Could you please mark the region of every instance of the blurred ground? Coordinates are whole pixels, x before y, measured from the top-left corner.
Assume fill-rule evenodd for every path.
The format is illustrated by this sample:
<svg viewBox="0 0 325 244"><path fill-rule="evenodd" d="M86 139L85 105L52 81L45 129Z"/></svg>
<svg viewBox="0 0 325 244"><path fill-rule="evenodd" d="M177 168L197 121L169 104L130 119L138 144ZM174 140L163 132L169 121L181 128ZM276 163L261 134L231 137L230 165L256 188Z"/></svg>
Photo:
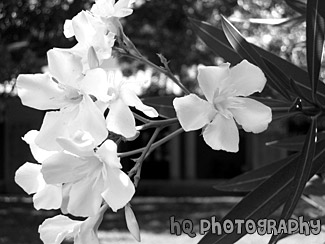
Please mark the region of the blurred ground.
<svg viewBox="0 0 325 244"><path fill-rule="evenodd" d="M141 231L142 243L147 244L152 243L156 244L169 243L196 243L203 237L199 234L193 239L184 234L178 236L169 234L169 221L171 216L175 216L175 220L189 219L193 221L194 226L194 231L197 232L200 218L211 219L211 215L219 219L227 213L240 199L240 197L223 197L218 197L135 197L132 201L132 207L137 217ZM39 225L47 218L51 217L59 213L55 211L36 211L32 205L31 198L14 196L0 196L0 244L41 244L37 230ZM102 244L115 243L122 244L132 244L137 243L129 233L126 228L123 210L116 213L108 212L105 216L99 234ZM300 203L298 208L296 214L314 217L320 214L315 208L310 207L304 203ZM269 237L248 236L240 242L244 244L257 243L262 244ZM308 242L282 242L285 243L315 243L324 244L320 241L314 242L308 240ZM318 238L324 241L325 237L322 232L323 236Z"/></svg>

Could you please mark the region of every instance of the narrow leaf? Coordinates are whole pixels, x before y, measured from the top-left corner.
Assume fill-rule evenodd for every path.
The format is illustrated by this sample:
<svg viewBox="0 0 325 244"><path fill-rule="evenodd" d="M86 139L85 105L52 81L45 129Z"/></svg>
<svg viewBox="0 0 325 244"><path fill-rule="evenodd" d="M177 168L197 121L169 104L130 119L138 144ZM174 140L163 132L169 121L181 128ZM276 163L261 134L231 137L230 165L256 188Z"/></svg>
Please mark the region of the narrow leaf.
<svg viewBox="0 0 325 244"><path fill-rule="evenodd" d="M262 59L264 63L268 68L268 69L273 71L274 76L286 89L290 91L290 84L289 86L290 81L286 74L285 75L279 67L278 69L278 66L267 59L262 57Z"/></svg>
<svg viewBox="0 0 325 244"><path fill-rule="evenodd" d="M315 96L317 89L320 70L324 41L325 22L324 18L320 15L318 10L320 7L320 2L325 0L308 0L307 3L306 28L306 34L307 56L307 66L310 80L312 89L312 95L314 103L315 101Z"/></svg>
<svg viewBox="0 0 325 244"><path fill-rule="evenodd" d="M288 220L291 216L298 202L306 184L310 177L310 173L312 166L313 159L315 151L316 142L317 118L313 118L310 128L306 136L305 142L299 159L297 164L292 186L293 190L290 195L284 206L280 219ZM281 237L282 233L278 235L273 235L269 243L272 244L276 243Z"/></svg>
<svg viewBox="0 0 325 244"><path fill-rule="evenodd" d="M302 99L311 104L313 104L312 100L303 93L297 83L292 79L290 79L290 85L292 89L298 97Z"/></svg>
<svg viewBox="0 0 325 244"><path fill-rule="evenodd" d="M213 32L209 31L209 29L203 27L210 25L208 23L199 21L191 18L189 18L192 28L194 31L207 46L217 55L222 57L226 60L230 62L234 65L242 61L242 59L231 46L227 40L227 39L223 32L219 30L218 32Z"/></svg>
<svg viewBox="0 0 325 244"><path fill-rule="evenodd" d="M254 170L250 171L220 184L214 186L214 188L221 191L230 192L236 192L247 193L254 190L256 188L262 183L276 172L281 169L285 166L290 163L297 158L298 154L295 154L283 159L275 162Z"/></svg>
<svg viewBox="0 0 325 244"><path fill-rule="evenodd" d="M254 98L253 99L258 101L264 104L269 107L271 107L273 112L288 112L292 104L291 102L288 102L281 100L270 98L260 97L254 96L250 96L250 98Z"/></svg>
<svg viewBox="0 0 325 244"><path fill-rule="evenodd" d="M226 60L234 64L238 63L243 59L233 50L225 47L230 47L228 42L224 35L223 31L219 29L214 27L208 23L193 19L190 19L192 26L196 26L193 29L206 45L212 49L217 55L219 55ZM259 55L280 67L282 71L285 71L285 74L295 80L300 89L303 94L311 100L311 89L308 82L309 78L308 73L304 70L272 53L265 50L253 44L249 44L257 51ZM325 86L323 83L319 83L317 96L319 101L325 105ZM262 68L264 67L260 67L264 72L266 71ZM205 35L201 36L203 32Z"/></svg>
<svg viewBox="0 0 325 244"><path fill-rule="evenodd" d="M297 135L299 136L294 136L287 138L271 141L266 143L266 145L272 147L276 148L285 149L293 151L301 151L303 147L305 139L306 139L306 135ZM324 131L322 132L317 133L317 140L320 141L325 139L325 133Z"/></svg>
<svg viewBox="0 0 325 244"><path fill-rule="evenodd" d="M306 19L304 14L300 15L295 17L293 17L286 21L285 22L274 25L276 27L281 27L292 28L299 25L305 21L305 19Z"/></svg>
<svg viewBox="0 0 325 244"><path fill-rule="evenodd" d="M283 139L269 142L266 143L266 146L285 149L293 151L299 151L302 149L305 139L305 135L298 135L300 136L296 136Z"/></svg>
<svg viewBox="0 0 325 244"><path fill-rule="evenodd" d="M302 14L306 13L306 1L308 0L285 0L286 4L296 11Z"/></svg>
<svg viewBox="0 0 325 244"><path fill-rule="evenodd" d="M295 160L285 166L274 174L257 188L251 192L228 213L221 221L222 222L228 219L233 221L236 219L240 219L244 220L251 219L255 221L268 217L272 213L283 204L292 190L291 185L293 181L295 173L292 169L293 165L298 161ZM209 232L201 239L199 243L204 244L233 244L248 232L243 227L241 234L237 234L238 232L236 229L230 234L223 233L221 234ZM313 176L323 165L325 158L325 144L324 141L316 144L316 152L309 177Z"/></svg>
<svg viewBox="0 0 325 244"><path fill-rule="evenodd" d="M226 19L222 16L222 27L226 36L228 40L232 46L238 53L241 57L258 66L264 71L268 79L269 84L280 94L290 102L291 98L285 86L280 82L276 78L274 74L264 63L261 57L250 43L246 41L236 28Z"/></svg>
<svg viewBox="0 0 325 244"><path fill-rule="evenodd" d="M282 120L290 118L300 114L302 113L299 111L289 111L291 112L283 113L278 113L272 116L272 122L279 120Z"/></svg>

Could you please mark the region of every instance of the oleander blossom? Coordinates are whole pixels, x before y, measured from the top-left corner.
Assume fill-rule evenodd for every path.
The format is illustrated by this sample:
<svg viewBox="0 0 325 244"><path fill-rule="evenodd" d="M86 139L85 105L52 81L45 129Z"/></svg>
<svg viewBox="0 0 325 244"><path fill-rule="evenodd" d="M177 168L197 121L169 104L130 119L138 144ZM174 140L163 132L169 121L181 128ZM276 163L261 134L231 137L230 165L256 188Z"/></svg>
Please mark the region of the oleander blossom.
<svg viewBox="0 0 325 244"><path fill-rule="evenodd" d="M36 144L44 149L51 151L61 149L56 140L57 137L69 137L79 130L88 131L95 139L96 146L104 141L108 134L105 123L105 118L99 109L88 94L83 91L80 83L85 84L86 80L92 84L90 85L96 86L93 79L92 72L82 73L82 66L80 58L67 51L59 49L53 49L47 52L50 74L23 74L18 76L17 81L18 94L23 104L36 109L45 110L58 110L52 111L46 113L39 133L36 139Z"/></svg>
<svg viewBox="0 0 325 244"><path fill-rule="evenodd" d="M125 17L131 15L133 12L133 8L132 10L131 5L136 1L134 0L120 0L115 3L115 0L96 0L91 9L91 12L101 17L106 18L116 17L117 18Z"/></svg>
<svg viewBox="0 0 325 244"><path fill-rule="evenodd" d="M40 209L50 210L51 209L58 209L61 207L62 199L62 185L60 184L51 185L46 183L44 179L42 172L41 174L42 163L45 159L51 156L54 152L47 151L40 148L35 144L35 139L39 132L35 130L27 132L23 139L30 147L32 154L38 163L33 163L27 162L17 169L15 176L15 181L28 195L33 194L33 202L35 209L39 210Z"/></svg>
<svg viewBox="0 0 325 244"><path fill-rule="evenodd" d="M191 94L184 97L174 99L173 104L182 128L186 131L191 131L203 128L203 137L206 143L214 150L224 150L230 152L238 152L239 135L236 121L247 132L259 133L267 129L268 125L272 119L272 113L270 108L263 104L253 99L245 97L256 92L261 92L265 85L266 79L262 71L256 66L251 64L244 59L242 62L229 69L230 64L226 63L219 66L213 66L199 67L198 78L199 85L202 90L206 100L201 99L196 94Z"/></svg>
<svg viewBox="0 0 325 244"><path fill-rule="evenodd" d="M77 220L73 220L63 215L58 215L54 217L45 220L39 227L40 237L44 244L59 244L66 239L73 239L75 244L100 244L97 233L99 224L101 216L100 212L95 215L90 217L83 221Z"/></svg>
<svg viewBox="0 0 325 244"><path fill-rule="evenodd" d="M132 89L134 84L126 81L116 76L114 71L98 68L90 71L88 77L81 82L82 89L88 93L93 95L98 99L97 104L103 112L106 108L110 108L106 120L106 125L108 130L127 138L133 138L137 134L135 119L129 106L133 107L150 117L157 117L158 113L154 108L144 104ZM90 80L96 79L97 86L91 85Z"/></svg>
<svg viewBox="0 0 325 244"><path fill-rule="evenodd" d="M58 144L62 147L63 151L59 151L42 162L42 172L45 182L53 185L62 184L63 199L61 209L63 213L69 213L75 216L80 216L84 217L93 216L99 211L103 199L114 212L125 206L131 199L135 191L134 186L130 179L121 169L120 160L117 155L117 145L111 140L106 140L99 148L95 148L94 140L89 133L83 131L79 131L71 138L57 138Z"/></svg>
<svg viewBox="0 0 325 244"><path fill-rule="evenodd" d="M75 36L75 37L78 42L75 46L70 49L70 51L81 58L83 66L83 73L87 70L92 68L88 61L90 53L93 50L96 55L97 62L97 66L100 66L103 62L111 57L112 52L112 48L115 42L115 37L116 33L115 26L114 28L107 24L100 18L95 16L91 13L87 11L82 11L79 13L70 20L66 20L64 26L64 35L68 38Z"/></svg>

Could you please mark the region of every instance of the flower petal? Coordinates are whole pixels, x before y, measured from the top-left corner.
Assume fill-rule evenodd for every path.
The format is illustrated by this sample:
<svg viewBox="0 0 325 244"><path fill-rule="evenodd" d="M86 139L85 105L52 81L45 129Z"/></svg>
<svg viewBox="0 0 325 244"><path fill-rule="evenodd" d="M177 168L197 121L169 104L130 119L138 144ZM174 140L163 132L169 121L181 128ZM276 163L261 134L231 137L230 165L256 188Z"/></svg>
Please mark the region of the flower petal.
<svg viewBox="0 0 325 244"><path fill-rule="evenodd" d="M75 236L74 243L75 244L100 244L97 233L98 232L98 228L103 218L103 214L100 210L96 215L88 217L80 226L80 230L77 236Z"/></svg>
<svg viewBox="0 0 325 244"><path fill-rule="evenodd" d="M107 171L107 177L105 181L106 189L102 194L102 196L106 202L112 209L112 210L116 212L119 209L125 206L132 198L135 192L135 189L133 184L130 179L124 172L119 169L113 168L108 168Z"/></svg>
<svg viewBox="0 0 325 244"><path fill-rule="evenodd" d="M96 3L92 5L91 12L94 14L99 16L108 18L113 16L114 12L114 5L115 1L113 0L96 0Z"/></svg>
<svg viewBox="0 0 325 244"><path fill-rule="evenodd" d="M33 156L37 162L41 163L46 159L56 153L56 151L48 151L43 149L39 147L35 144L35 140L39 133L40 132L36 130L32 130L27 133L26 133L22 139L29 145Z"/></svg>
<svg viewBox="0 0 325 244"><path fill-rule="evenodd" d="M63 31L64 35L66 38L70 38L74 36L74 32L72 24L72 20L66 19L68 20L65 20L63 29L65 30Z"/></svg>
<svg viewBox="0 0 325 244"><path fill-rule="evenodd" d="M211 122L216 113L216 111L210 103L200 98L194 94L191 94L184 97L178 98L174 98L173 105L176 111L177 116L183 129L186 131L190 131L199 129Z"/></svg>
<svg viewBox="0 0 325 244"><path fill-rule="evenodd" d="M75 116L77 111L76 109L67 114L66 110L62 110L64 111L47 112L44 117L42 125L40 129L39 133L35 139L36 145L43 149L50 151L61 151L62 149L56 141L56 138L61 137L69 137L69 133L67 129L67 125L68 125L70 120L71 120L70 116Z"/></svg>
<svg viewBox="0 0 325 244"><path fill-rule="evenodd" d="M48 210L55 209L59 209L61 205L62 201L62 188L61 186L45 184L43 188L38 190L38 191L33 197L34 206L36 210L43 209Z"/></svg>
<svg viewBox="0 0 325 244"><path fill-rule="evenodd" d="M65 216L61 215L57 215L57 216L45 220L39 227L38 232L40 233L40 237L44 244L58 244L62 243L63 240L68 237L71 237L77 234L79 228L82 222L82 221L71 220L71 219Z"/></svg>
<svg viewBox="0 0 325 244"><path fill-rule="evenodd" d="M47 53L48 63L51 75L60 83L71 87L78 88L77 81L81 79L83 75L82 74L82 66L81 59L70 52L69 49L60 49L56 48L48 51Z"/></svg>
<svg viewBox="0 0 325 244"><path fill-rule="evenodd" d="M106 140L98 149L96 152L96 153L102 161L106 163L109 166L115 168L122 168L121 163L120 165L120 160L117 155L117 146L115 142L111 140Z"/></svg>
<svg viewBox="0 0 325 244"><path fill-rule="evenodd" d="M125 137L125 138L129 138L134 136L136 135L135 120L131 111L127 105L121 100L123 99L118 99L116 100L110 104L109 109L110 109L108 114L106 118L107 129L117 134L119 134Z"/></svg>
<svg viewBox="0 0 325 244"><path fill-rule="evenodd" d="M79 110L77 115L70 123L68 129L72 135L79 130L88 132L94 139L94 142L96 146L102 143L107 137L108 133L104 116L96 105L91 99L88 95L83 95L83 99L79 105L78 110Z"/></svg>
<svg viewBox="0 0 325 244"><path fill-rule="evenodd" d="M83 11L80 11L72 20L72 24L75 35L76 38L78 42L84 45L89 45L89 39L95 35L96 31L93 27L89 22L87 16L87 12Z"/></svg>
<svg viewBox="0 0 325 244"><path fill-rule="evenodd" d="M142 103L142 102L139 98L135 93L135 92L125 87L123 87L120 92L120 95L125 103L129 106L135 107L136 109L141 111L146 115L150 117L158 117L159 114L158 113L154 108L146 105Z"/></svg>
<svg viewBox="0 0 325 244"><path fill-rule="evenodd" d="M120 18L125 17L132 14L133 10L133 9L130 8L131 3L135 1L125 0L119 0L119 1L115 3L114 8L115 11L114 16Z"/></svg>
<svg viewBox="0 0 325 244"><path fill-rule="evenodd" d="M36 193L39 187L39 183L38 178L41 173L40 171L41 169L41 165L28 162L24 164L16 171L15 176L15 182L28 194Z"/></svg>
<svg viewBox="0 0 325 244"><path fill-rule="evenodd" d="M243 61L232 68L230 70L229 83L236 92L235 96L247 96L252 94L256 92L261 92L263 89L266 83L266 78L264 74L260 68L250 63L246 60L243 60Z"/></svg>
<svg viewBox="0 0 325 244"><path fill-rule="evenodd" d="M23 74L18 76L17 81L18 96L19 96L23 104L30 107L37 109L43 110L56 109L60 108L66 105L69 102L63 99L65 91L59 87L57 83L53 81L49 74Z"/></svg>
<svg viewBox="0 0 325 244"><path fill-rule="evenodd" d="M229 68L230 64L229 63L225 63L219 66L199 66L198 69L198 77L197 77L199 85L208 101L212 104L215 91L222 86L224 80L229 76L230 72Z"/></svg>
<svg viewBox="0 0 325 244"><path fill-rule="evenodd" d="M234 120L232 118L228 119L221 115L217 114L214 119L203 131L203 137L205 141L212 149L217 150L224 150L230 152L237 152L238 150L239 139L239 135L237 127Z"/></svg>
<svg viewBox="0 0 325 244"><path fill-rule="evenodd" d="M58 151L62 150L62 149L57 142L56 139L60 137L67 138L73 137L77 131L85 131L89 133L94 139L95 146L101 144L106 138L108 134L106 127L106 123L103 115L96 105L93 102L88 95L84 95L82 101L78 104L62 110L58 112L48 112L45 116L38 136L35 141L38 146L44 149L49 150L54 150Z"/></svg>
<svg viewBox="0 0 325 244"><path fill-rule="evenodd" d="M241 104L241 106L237 108L229 108L238 124L242 125L243 129L247 132L259 133L267 129L268 125L272 120L272 113L271 108L253 99L247 98L236 98Z"/></svg>
<svg viewBox="0 0 325 244"><path fill-rule="evenodd" d="M69 154L65 152L59 152L44 161L42 167L41 171L45 180L47 184L59 184L77 181L86 176L89 171L94 167L96 167L96 162L91 161L90 163L88 159L81 158L75 155ZM99 160L97 164L100 164Z"/></svg>
<svg viewBox="0 0 325 244"><path fill-rule="evenodd" d="M63 149L76 155L83 156L93 156L94 154L94 149L96 146L93 138L90 134L90 133L83 131L77 131L73 136L72 138L63 138L61 137L56 139L57 142Z"/></svg>
<svg viewBox="0 0 325 244"><path fill-rule="evenodd" d="M102 202L102 198L101 194L103 190L103 185L102 178L97 179L94 177L85 177L72 185L69 195L69 201L67 209L69 213L75 216L80 216L84 217L91 216L95 215L99 210Z"/></svg>
<svg viewBox="0 0 325 244"><path fill-rule="evenodd" d="M85 77L80 81L81 90L86 93L95 96L98 100L103 101L107 101L108 97L107 91L109 86L106 73L103 69L99 68L95 68L97 69L92 69L87 71Z"/></svg>

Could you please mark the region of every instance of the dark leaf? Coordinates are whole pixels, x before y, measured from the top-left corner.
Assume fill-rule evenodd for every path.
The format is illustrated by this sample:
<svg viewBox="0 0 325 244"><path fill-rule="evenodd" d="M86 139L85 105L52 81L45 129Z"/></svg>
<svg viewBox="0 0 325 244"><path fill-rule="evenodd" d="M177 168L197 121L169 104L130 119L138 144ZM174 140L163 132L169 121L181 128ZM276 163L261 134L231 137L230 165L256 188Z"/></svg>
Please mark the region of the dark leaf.
<svg viewBox="0 0 325 244"><path fill-rule="evenodd" d="M220 184L214 186L214 188L221 191L230 192L237 192L246 193L250 192L271 176L276 172L297 158L297 154L290 156L286 158L275 162L254 170L250 171Z"/></svg>
<svg viewBox="0 0 325 244"><path fill-rule="evenodd" d="M285 149L293 151L299 151L302 149L305 139L305 135L298 135L300 136L289 137L291 138L286 138L281 140L277 140L265 143L267 144L265 145L272 147Z"/></svg>
<svg viewBox="0 0 325 244"><path fill-rule="evenodd" d="M304 14L297 16L289 19L289 20L283 22L275 25L273 26L280 27L292 28L294 27L298 25L299 25L304 22L306 18Z"/></svg>
<svg viewBox="0 0 325 244"><path fill-rule="evenodd" d="M312 166L313 158L315 153L316 143L315 139L316 139L317 122L317 118L313 118L310 128L306 136L302 151L297 164L295 168L295 174L292 185L293 190L291 192L286 202L282 211L280 219L288 220L291 216L297 204L304 189L306 184L310 177L310 173ZM282 233L278 235L273 235L269 243L273 244L277 242L281 237Z"/></svg>
<svg viewBox="0 0 325 244"><path fill-rule="evenodd" d="M262 57L262 59L267 68L271 71L272 69L272 72L275 78L279 82L280 82L289 92L291 88L289 84L290 84L290 81L288 77L282 71L278 66L267 59Z"/></svg>
<svg viewBox="0 0 325 244"><path fill-rule="evenodd" d="M192 26L196 25L193 29L204 42L210 48L218 55L219 55L229 62L234 64L239 63L242 59L239 55L234 52L234 50L229 51L229 43L225 37L223 31L219 29L214 27L208 23L193 19L190 19ZM311 89L308 82L309 78L308 73L304 70L285 60L276 55L261 48L253 44L249 44L257 51L259 55L266 59L275 64L284 71L287 76L295 80L301 91L305 96L311 100ZM318 100L324 104L325 104L325 86L322 82L318 86ZM265 72L261 66L260 68ZM204 36L201 36L203 32Z"/></svg>
<svg viewBox="0 0 325 244"><path fill-rule="evenodd" d="M292 169L298 160L294 160L282 168L266 180L253 191L251 192L228 213L222 220L223 221L227 219L234 221L236 219L240 219L244 220L251 219L256 221L267 217L283 204L292 190L291 185L293 181L295 173ZM223 233L219 236L218 233L213 234L210 230L198 243L205 244L232 244L234 243L247 233L243 227L241 234L237 234L236 230L229 234ZM322 142L316 144L316 152L309 177L313 176L323 165L325 158L325 144L323 140Z"/></svg>
<svg viewBox="0 0 325 244"><path fill-rule="evenodd" d="M276 121L277 120L281 120L290 118L300 114L302 113L299 111L289 111L291 112L281 113L277 113L272 116L272 122Z"/></svg>
<svg viewBox="0 0 325 244"><path fill-rule="evenodd" d="M222 27L225 34L228 40L232 46L242 58L246 59L250 62L260 67L265 73L268 79L269 84L279 93L288 100L292 100L287 90L285 85L278 81L271 70L265 65L263 60L251 44L244 39L244 38L239 32L229 21L222 17Z"/></svg>
<svg viewBox="0 0 325 244"><path fill-rule="evenodd" d="M205 28L205 27L210 25L208 23L199 21L191 18L189 18L191 24L194 31L211 50L217 55L222 57L226 60L230 62L234 65L242 61L242 59L231 46L227 40L227 39L223 32L217 29L215 29L219 31L212 32L208 29L210 28Z"/></svg>
<svg viewBox="0 0 325 244"><path fill-rule="evenodd" d="M260 97L254 96L250 96L250 98L254 98L253 99L258 101L264 104L272 109L272 112L283 112L287 113L292 105L291 102L283 101L284 100L279 100L271 98Z"/></svg>
<svg viewBox="0 0 325 244"><path fill-rule="evenodd" d="M324 18L319 14L320 2L325 0L308 0L307 4L306 27L306 34L307 56L307 63L308 71L312 89L312 93L313 101L315 102L314 96L317 90L318 83L323 49L324 40L325 22Z"/></svg>
<svg viewBox="0 0 325 244"><path fill-rule="evenodd" d="M318 176L314 176L306 185L305 189L304 190L304 194L308 195L323 196L325 195L325 179L322 179L324 178Z"/></svg>
<svg viewBox="0 0 325 244"><path fill-rule="evenodd" d="M290 85L292 89L298 97L302 99L311 104L313 103L309 97L305 96L305 95L301 90L297 83L292 79L290 79Z"/></svg>
<svg viewBox="0 0 325 244"><path fill-rule="evenodd" d="M289 6L296 11L302 14L306 13L306 5L307 0L285 0L285 1L288 5Z"/></svg>
<svg viewBox="0 0 325 244"><path fill-rule="evenodd" d="M142 100L146 105L154 107L157 111L161 117L167 118L171 118L176 117L176 113L173 106L173 101L175 97L176 96L166 96L162 97L150 97L142 99Z"/></svg>
<svg viewBox="0 0 325 244"><path fill-rule="evenodd" d="M285 149L293 151L301 151L306 137L306 135L297 135L299 136L295 136L278 140L276 140L269 142L266 143L267 146L278 148ZM324 140L325 138L325 132L319 132L318 134L317 132L317 137L318 141Z"/></svg>

